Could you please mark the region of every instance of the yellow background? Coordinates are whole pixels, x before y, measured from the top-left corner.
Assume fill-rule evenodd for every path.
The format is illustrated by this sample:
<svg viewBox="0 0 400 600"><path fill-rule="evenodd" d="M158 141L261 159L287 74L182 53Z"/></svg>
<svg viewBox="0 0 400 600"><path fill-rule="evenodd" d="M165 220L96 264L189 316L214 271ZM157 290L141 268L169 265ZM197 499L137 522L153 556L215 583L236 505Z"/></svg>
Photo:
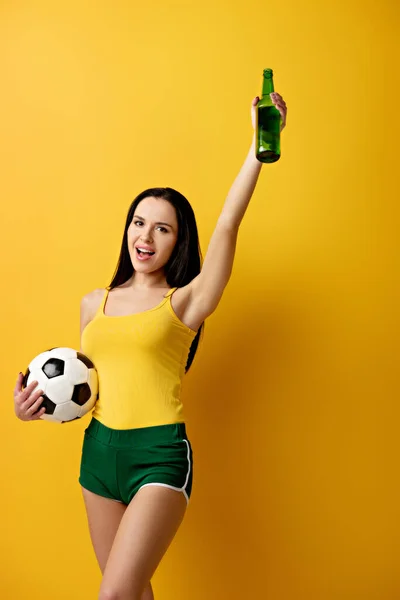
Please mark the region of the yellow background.
<svg viewBox="0 0 400 600"><path fill-rule="evenodd" d="M61 427L50 423L24 423L14 417L12 393L17 375L36 354L53 345L79 348L79 304L83 294L109 283L117 261L127 209L136 194L150 186L172 186L187 196L195 210L204 254L227 193L249 149L251 139L250 102L261 90L262 69L273 67L276 88L289 106L288 126L282 137L282 160L265 166L241 227L233 275L219 307L207 321L204 340L183 388L187 422L194 450L195 478L191 505L181 529L153 579L156 600L251 600L393 600L400 597L398 446L399 271L398 144L396 35L399 20L395 2L348 1L266 3L260 0L183 2L44 2L32 2L2 2L0 10L1 102L1 304L2 328L1 393L3 403L0 506L2 527L0 594L1 599L96 599L100 575L89 538L78 478L82 433L90 418Z"/></svg>

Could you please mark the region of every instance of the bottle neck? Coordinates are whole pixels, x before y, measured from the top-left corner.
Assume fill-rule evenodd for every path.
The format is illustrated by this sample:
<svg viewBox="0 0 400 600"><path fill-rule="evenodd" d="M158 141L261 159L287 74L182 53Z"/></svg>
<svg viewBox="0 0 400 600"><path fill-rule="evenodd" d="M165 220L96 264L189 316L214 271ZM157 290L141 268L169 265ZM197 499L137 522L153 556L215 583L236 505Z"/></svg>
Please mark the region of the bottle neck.
<svg viewBox="0 0 400 600"><path fill-rule="evenodd" d="M272 77L264 77L263 81L262 90L262 96L269 96L270 93L274 92L274 88L273 79Z"/></svg>

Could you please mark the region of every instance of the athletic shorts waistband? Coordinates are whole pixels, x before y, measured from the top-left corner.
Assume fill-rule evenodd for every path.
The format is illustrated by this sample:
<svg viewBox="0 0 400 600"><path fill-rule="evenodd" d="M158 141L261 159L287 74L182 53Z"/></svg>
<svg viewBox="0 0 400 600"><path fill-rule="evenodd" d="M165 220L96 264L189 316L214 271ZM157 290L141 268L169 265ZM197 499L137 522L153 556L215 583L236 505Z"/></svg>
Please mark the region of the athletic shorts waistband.
<svg viewBox="0 0 400 600"><path fill-rule="evenodd" d="M181 422L140 428L118 430L109 428L93 417L85 431L94 438L103 443L108 445L122 447L142 446L163 443L169 443L187 439L185 422Z"/></svg>

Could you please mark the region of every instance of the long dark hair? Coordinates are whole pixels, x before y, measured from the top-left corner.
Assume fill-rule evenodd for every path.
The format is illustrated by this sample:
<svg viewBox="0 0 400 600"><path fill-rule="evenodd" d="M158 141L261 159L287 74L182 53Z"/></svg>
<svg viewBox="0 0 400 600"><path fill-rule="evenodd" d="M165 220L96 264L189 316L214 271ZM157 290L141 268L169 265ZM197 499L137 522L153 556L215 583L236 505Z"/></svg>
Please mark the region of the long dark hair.
<svg viewBox="0 0 400 600"><path fill-rule="evenodd" d="M178 236L176 244L169 260L164 268L167 282L170 287L182 287L188 284L200 273L203 260L199 240L197 226L194 212L188 200L179 192L171 188L150 188L140 193L133 201L128 210L120 253L116 269L108 288L110 290L124 283L132 276L134 269L128 250L127 231L132 220L137 206L146 197L152 197L161 198L169 202L175 208L178 224ZM186 366L185 373L189 370L197 350L201 334L204 329L204 321L200 327L191 345Z"/></svg>

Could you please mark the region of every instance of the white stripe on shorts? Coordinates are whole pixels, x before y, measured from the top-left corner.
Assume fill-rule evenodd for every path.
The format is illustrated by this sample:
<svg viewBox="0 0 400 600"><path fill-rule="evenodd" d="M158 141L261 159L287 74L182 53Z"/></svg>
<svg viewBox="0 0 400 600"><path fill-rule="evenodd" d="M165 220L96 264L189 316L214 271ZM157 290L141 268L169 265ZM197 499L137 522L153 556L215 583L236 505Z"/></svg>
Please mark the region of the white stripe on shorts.
<svg viewBox="0 0 400 600"><path fill-rule="evenodd" d="M144 484L140 487L138 491L144 487L149 486L160 486L169 488L183 493L185 497L188 505L189 501L189 498L186 492L186 488L189 478L191 470L190 451L190 447L188 441L185 439L183 439L187 446L187 451L188 469L186 479L184 485L180 488L172 486L168 484L155 482Z"/></svg>

